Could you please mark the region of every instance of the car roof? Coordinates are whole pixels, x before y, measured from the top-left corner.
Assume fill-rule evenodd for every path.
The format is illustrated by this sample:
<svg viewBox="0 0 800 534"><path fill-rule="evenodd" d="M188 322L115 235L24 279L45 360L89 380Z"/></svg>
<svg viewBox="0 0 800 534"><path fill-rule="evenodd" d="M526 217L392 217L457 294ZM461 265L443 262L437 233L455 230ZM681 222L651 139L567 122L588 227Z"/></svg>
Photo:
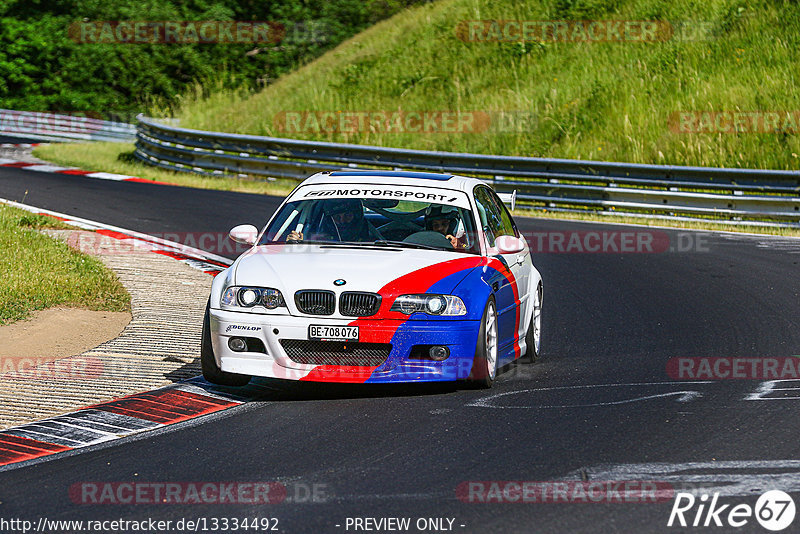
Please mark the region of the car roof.
<svg viewBox="0 0 800 534"><path fill-rule="evenodd" d="M470 192L475 186L484 182L475 178L446 174L423 172L401 171L365 170L321 172L311 176L303 181L301 185L322 184L376 184L399 185L426 185L439 188Z"/></svg>

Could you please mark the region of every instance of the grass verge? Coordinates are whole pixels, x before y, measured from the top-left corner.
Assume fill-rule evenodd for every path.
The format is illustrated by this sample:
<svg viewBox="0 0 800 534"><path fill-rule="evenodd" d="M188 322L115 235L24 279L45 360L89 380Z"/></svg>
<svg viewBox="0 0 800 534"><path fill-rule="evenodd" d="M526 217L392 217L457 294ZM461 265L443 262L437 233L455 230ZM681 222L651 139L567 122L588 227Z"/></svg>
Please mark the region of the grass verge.
<svg viewBox="0 0 800 534"><path fill-rule="evenodd" d="M14 208L0 205L0 271L3 275L0 279L0 326L26 318L34 311L58 305L81 307L93 310L130 311L130 296L114 273L98 259L71 249L67 244L39 233L38 228L71 228L51 218L33 214Z"/></svg>

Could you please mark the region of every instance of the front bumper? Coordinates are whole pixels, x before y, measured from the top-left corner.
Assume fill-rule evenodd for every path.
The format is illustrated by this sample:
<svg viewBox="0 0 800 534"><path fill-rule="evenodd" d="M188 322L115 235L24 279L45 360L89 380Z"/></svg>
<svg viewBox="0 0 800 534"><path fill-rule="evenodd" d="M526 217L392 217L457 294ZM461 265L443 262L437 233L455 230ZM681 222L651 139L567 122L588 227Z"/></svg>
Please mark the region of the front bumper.
<svg viewBox="0 0 800 534"><path fill-rule="evenodd" d="M468 378L471 371L480 325L479 321L457 320L353 320L283 315L264 315L215 309L210 309L210 333L217 365L224 371L240 374L294 380L361 383L450 381ZM391 350L384 363L374 366L316 365L297 363L289 357L280 342L281 339L308 340L308 327L312 324L343 326L358 325L360 329L360 341L372 343L391 343ZM443 345L449 347L450 355L445 361L409 359L415 345ZM235 337L259 338L267 352L234 352L228 346L228 338Z"/></svg>

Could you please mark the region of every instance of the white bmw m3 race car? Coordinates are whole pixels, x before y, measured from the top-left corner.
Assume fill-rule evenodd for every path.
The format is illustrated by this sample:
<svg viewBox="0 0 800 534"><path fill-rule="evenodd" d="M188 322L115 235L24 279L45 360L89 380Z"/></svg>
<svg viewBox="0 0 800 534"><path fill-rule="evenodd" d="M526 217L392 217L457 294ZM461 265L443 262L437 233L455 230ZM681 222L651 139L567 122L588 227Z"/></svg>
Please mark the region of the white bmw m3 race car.
<svg viewBox="0 0 800 534"><path fill-rule="evenodd" d="M322 172L303 181L285 200L260 233L254 226L244 225L231 229L230 238L252 246L214 280L204 321L201 356L204 377L213 384L244 385L254 376L306 381L360 383L467 381L480 387L492 387L498 368L523 356L534 362L540 351L542 279L532 263L529 247L497 193L478 179L430 173L377 171Z"/></svg>

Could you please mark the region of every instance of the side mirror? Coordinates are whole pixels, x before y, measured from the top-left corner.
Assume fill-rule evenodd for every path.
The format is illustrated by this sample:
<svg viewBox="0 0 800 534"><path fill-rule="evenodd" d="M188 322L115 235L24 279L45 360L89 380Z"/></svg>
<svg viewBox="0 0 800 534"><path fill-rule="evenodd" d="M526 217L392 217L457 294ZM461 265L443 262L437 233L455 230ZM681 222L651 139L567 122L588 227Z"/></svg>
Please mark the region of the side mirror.
<svg viewBox="0 0 800 534"><path fill-rule="evenodd" d="M238 243L249 245L254 245L258 236L258 231L256 227L252 225L245 224L243 225L239 225L230 230L229 234L229 238Z"/></svg>
<svg viewBox="0 0 800 534"><path fill-rule="evenodd" d="M495 246L498 250L500 254L511 254L518 253L524 250L524 244L522 240L513 236L504 235L496 238L495 242Z"/></svg>

